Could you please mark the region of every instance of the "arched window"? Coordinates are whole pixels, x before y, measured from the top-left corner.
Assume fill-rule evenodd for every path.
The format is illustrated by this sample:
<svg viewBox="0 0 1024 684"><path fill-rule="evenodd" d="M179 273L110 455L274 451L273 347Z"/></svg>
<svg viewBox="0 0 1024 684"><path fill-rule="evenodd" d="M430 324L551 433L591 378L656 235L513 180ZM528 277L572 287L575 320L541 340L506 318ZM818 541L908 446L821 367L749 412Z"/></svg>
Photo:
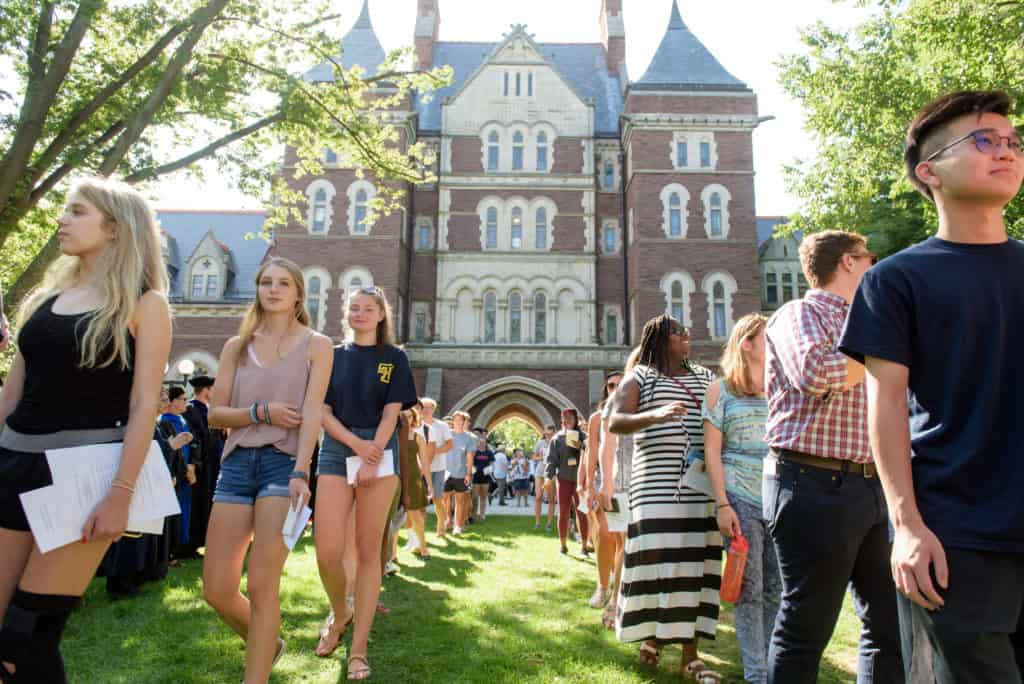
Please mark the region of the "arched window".
<svg viewBox="0 0 1024 684"><path fill-rule="evenodd" d="M509 80L510 76L507 70L504 74L504 80L503 95L508 97L509 93Z"/></svg>
<svg viewBox="0 0 1024 684"><path fill-rule="evenodd" d="M511 212L511 249L521 249L523 245L522 209L518 207L514 207Z"/></svg>
<svg viewBox="0 0 1024 684"><path fill-rule="evenodd" d="M527 80L527 94L532 97L533 93L533 77L532 73L528 73Z"/></svg>
<svg viewBox="0 0 1024 684"><path fill-rule="evenodd" d="M314 196L312 230L313 233L321 233L325 232L326 228L327 200L327 193L322 187L316 191Z"/></svg>
<svg viewBox="0 0 1024 684"><path fill-rule="evenodd" d="M606 310L605 333L605 340L606 344L613 345L618 343L618 328L617 313L612 309Z"/></svg>
<svg viewBox="0 0 1024 684"><path fill-rule="evenodd" d="M429 249L431 245L431 227L429 223L423 222L418 225L418 240L417 245L418 249Z"/></svg>
<svg viewBox="0 0 1024 684"><path fill-rule="evenodd" d="M793 299L793 275L789 272L783 272L781 280L782 286L782 300L784 303Z"/></svg>
<svg viewBox="0 0 1024 684"><path fill-rule="evenodd" d="M513 170L523 170L523 165L524 141L524 137L521 131L516 131L513 136L512 158Z"/></svg>
<svg viewBox="0 0 1024 684"><path fill-rule="evenodd" d="M195 264L191 270L192 287L191 292L191 298L197 300L218 298L220 294L219 287L219 270L217 264L210 257L204 257L200 262Z"/></svg>
<svg viewBox="0 0 1024 684"><path fill-rule="evenodd" d="M487 171L497 171L499 167L500 155L500 138L497 131L492 131L488 137L487 160Z"/></svg>
<svg viewBox="0 0 1024 684"><path fill-rule="evenodd" d="M513 293L509 299L509 342L515 344L521 343L522 339L522 296L518 293Z"/></svg>
<svg viewBox="0 0 1024 684"><path fill-rule="evenodd" d="M710 231L712 237L722 237L722 202L721 195L716 192L710 195L709 205L710 211Z"/></svg>
<svg viewBox="0 0 1024 684"><path fill-rule="evenodd" d="M320 312L320 302L322 286L321 280L319 276L310 276L306 285L307 300L306 304L313 328L319 330Z"/></svg>
<svg viewBox="0 0 1024 684"><path fill-rule="evenodd" d="M538 344L544 344L546 341L547 301L544 293L537 293L534 298L534 342Z"/></svg>
<svg viewBox="0 0 1024 684"><path fill-rule="evenodd" d="M542 131L537 133L536 146L536 171L547 171L548 165L548 142L546 132ZM532 75L531 80L532 83Z"/></svg>
<svg viewBox="0 0 1024 684"><path fill-rule="evenodd" d="M367 216L367 192L361 189L356 192L355 199L355 215L354 232L359 233L367 233L367 228L366 218Z"/></svg>
<svg viewBox="0 0 1024 684"><path fill-rule="evenodd" d="M676 280L671 284L670 299L670 313L671 317L680 322L684 322L685 298L683 287L680 281Z"/></svg>
<svg viewBox="0 0 1024 684"><path fill-rule="evenodd" d="M484 298L484 337L483 341L486 343L494 343L496 338L497 302L495 292L487 292Z"/></svg>
<svg viewBox="0 0 1024 684"><path fill-rule="evenodd" d="M615 252L617 247L617 232L614 225L606 225L604 228L604 249L606 253L610 254Z"/></svg>
<svg viewBox="0 0 1024 684"><path fill-rule="evenodd" d="M765 273L765 302L766 306L772 308L777 307L779 303L778 282L778 276L774 271L770 270Z"/></svg>
<svg viewBox="0 0 1024 684"><path fill-rule="evenodd" d="M603 172L603 185L604 189L609 191L614 189L614 165L612 161L605 161Z"/></svg>
<svg viewBox="0 0 1024 684"><path fill-rule="evenodd" d="M548 233L546 208L540 207L536 209L535 222L535 245L537 249L547 249L547 233Z"/></svg>
<svg viewBox="0 0 1024 684"><path fill-rule="evenodd" d="M521 73L517 71L515 78L515 95L520 97L521 93Z"/></svg>
<svg viewBox="0 0 1024 684"><path fill-rule="evenodd" d="M717 281L713 284L712 291L712 301L714 328L714 337L719 338L725 337L727 333L726 308L725 289L721 281Z"/></svg>
<svg viewBox="0 0 1024 684"><path fill-rule="evenodd" d="M496 207L488 207L486 214L486 249L497 249L498 233L497 225L498 217L498 213Z"/></svg>
<svg viewBox="0 0 1024 684"><path fill-rule="evenodd" d="M669 197L669 235L672 237L677 237L682 235L681 202L678 193L672 193Z"/></svg>
<svg viewBox="0 0 1024 684"><path fill-rule="evenodd" d="M414 333L416 341L423 342L427 340L427 316L426 312L422 310L418 310L415 315L415 331Z"/></svg>

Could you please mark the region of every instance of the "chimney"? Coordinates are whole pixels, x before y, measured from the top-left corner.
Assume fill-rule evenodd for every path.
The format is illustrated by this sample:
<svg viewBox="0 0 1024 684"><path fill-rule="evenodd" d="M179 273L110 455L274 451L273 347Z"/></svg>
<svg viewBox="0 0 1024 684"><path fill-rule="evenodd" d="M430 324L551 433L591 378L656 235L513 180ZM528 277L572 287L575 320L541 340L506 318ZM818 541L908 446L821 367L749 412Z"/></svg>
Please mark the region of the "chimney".
<svg viewBox="0 0 1024 684"><path fill-rule="evenodd" d="M625 33L622 12L623 0L603 0L599 19L601 40L606 49L607 67L612 74L619 75L620 67L625 61Z"/></svg>
<svg viewBox="0 0 1024 684"><path fill-rule="evenodd" d="M418 0L418 8L415 29L415 46L418 70L425 71L431 69L433 65L433 56L434 44L437 40L439 31L440 19L438 0Z"/></svg>

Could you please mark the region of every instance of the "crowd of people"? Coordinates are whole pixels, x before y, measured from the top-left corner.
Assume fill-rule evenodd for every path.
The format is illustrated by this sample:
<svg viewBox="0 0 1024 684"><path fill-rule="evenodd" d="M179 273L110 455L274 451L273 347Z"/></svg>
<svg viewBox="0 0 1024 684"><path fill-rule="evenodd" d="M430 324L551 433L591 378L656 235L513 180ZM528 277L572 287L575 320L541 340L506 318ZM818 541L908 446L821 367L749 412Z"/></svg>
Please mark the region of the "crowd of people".
<svg viewBox="0 0 1024 684"><path fill-rule="evenodd" d="M359 288L346 299L351 338L337 347L311 328L301 270L289 259L268 258L256 275L257 296L221 353L217 378L194 378L191 404L179 386L160 394L172 336L166 277L152 210L135 189L104 179L84 180L71 193L57 233L63 256L20 312L17 353L0 397L0 681L6 684L66 682L59 646L66 621L98 569L114 595L127 595L203 547L203 592L208 605L245 643L244 682L265 683L286 645L280 634L280 577L290 549L280 541L289 512L313 504L313 542L326 600L316 655L329 657L351 625L347 679L371 678L368 641L401 524L410 526L409 551L429 560L426 508L433 503L438 538L485 520L492 500L525 508L533 485L535 528L541 528L544 499L564 555L575 527L582 554L596 553L596 589L586 600L621 642L637 643L639 660L656 667L666 645L681 644L683 675L700 684L723 681L699 656L700 642L717 637L724 550L748 549L734 621L746 681L779 684L814 683L849 585L861 623L857 682L1020 682L1024 661L1024 464L1019 411L1024 375L1015 344L1024 324L1024 244L1008 239L1002 213L1024 178L1024 153L1003 92L953 92L926 105L909 126L904 156L908 178L938 211L938 234L877 264L861 234L829 230L804 237L799 257L811 290L767 319L756 311L737 318L715 372L692 361L690 330L665 314L647 321L624 367L607 373L603 400L587 418L565 406L559 430L549 425L530 453L489 442L465 412L438 420L436 401L418 396L406 354L395 343L388 301L380 287ZM83 526L81 541L44 553L36 545L19 494L52 484L46 449L120 443L121 459L109 490ZM152 440L159 442L181 509L159 535L123 538L139 472Z"/></svg>

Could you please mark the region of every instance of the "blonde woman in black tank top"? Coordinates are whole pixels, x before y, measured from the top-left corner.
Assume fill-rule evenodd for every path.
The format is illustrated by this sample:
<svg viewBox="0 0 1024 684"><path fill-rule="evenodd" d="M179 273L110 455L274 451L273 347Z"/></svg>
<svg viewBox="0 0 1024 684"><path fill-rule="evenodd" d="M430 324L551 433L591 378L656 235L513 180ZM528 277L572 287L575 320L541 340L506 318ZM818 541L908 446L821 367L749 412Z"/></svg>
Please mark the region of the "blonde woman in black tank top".
<svg viewBox="0 0 1024 684"><path fill-rule="evenodd" d="M0 396L0 551L0 615L6 614L0 634L0 682L66 682L59 646L64 624L94 574L109 545L125 531L134 486L153 437L161 381L168 359L171 337L166 275L153 214L145 201L132 187L102 179L89 179L76 186L59 221L58 240L63 256L52 266L42 286L27 301L20 315L19 349ZM42 554L35 545L18 494L53 483L44 450L116 441L124 443L113 485L84 524L81 541Z"/></svg>

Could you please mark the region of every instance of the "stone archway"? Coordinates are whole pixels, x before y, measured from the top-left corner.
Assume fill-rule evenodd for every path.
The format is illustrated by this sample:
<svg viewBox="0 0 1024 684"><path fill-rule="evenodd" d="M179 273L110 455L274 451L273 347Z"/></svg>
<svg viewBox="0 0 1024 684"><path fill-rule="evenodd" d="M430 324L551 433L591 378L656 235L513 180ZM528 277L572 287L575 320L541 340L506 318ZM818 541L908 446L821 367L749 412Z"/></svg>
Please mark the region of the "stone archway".
<svg viewBox="0 0 1024 684"><path fill-rule="evenodd" d="M566 407L579 408L562 393L544 382L523 376L507 376L482 385L465 395L452 409L470 412L473 427L480 427L488 430L507 419L513 417L521 418L542 434L545 425L557 425L560 409Z"/></svg>

